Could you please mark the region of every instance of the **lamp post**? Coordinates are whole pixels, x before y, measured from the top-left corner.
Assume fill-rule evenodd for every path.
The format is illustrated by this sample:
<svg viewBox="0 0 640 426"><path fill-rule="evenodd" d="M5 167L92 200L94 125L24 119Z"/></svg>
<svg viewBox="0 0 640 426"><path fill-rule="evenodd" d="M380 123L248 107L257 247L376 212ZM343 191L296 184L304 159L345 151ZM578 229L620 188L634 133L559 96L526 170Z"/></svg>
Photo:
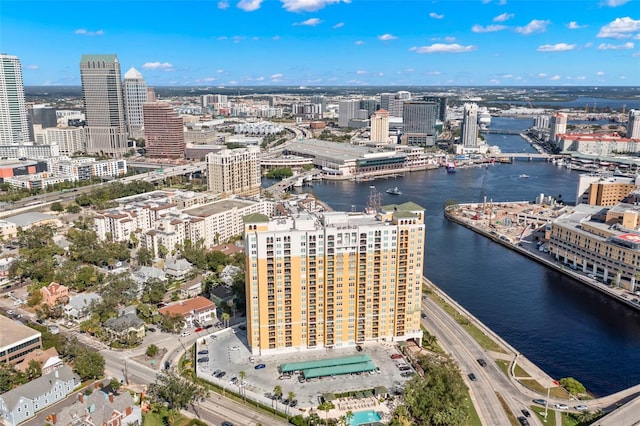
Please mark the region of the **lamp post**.
<svg viewBox="0 0 640 426"><path fill-rule="evenodd" d="M126 384L129 385L128 368L127 362L127 358L123 357L121 357L121 358L123 362L123 369L124 379Z"/></svg>

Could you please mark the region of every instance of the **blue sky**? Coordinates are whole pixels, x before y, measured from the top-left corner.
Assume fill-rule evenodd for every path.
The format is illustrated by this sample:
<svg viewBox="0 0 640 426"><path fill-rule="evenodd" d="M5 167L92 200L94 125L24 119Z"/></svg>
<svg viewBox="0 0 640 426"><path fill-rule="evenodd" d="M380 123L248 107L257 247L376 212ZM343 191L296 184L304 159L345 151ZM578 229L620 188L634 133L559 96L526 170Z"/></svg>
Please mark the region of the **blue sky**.
<svg viewBox="0 0 640 426"><path fill-rule="evenodd" d="M123 74L132 66L138 69L150 85L198 85L203 86L270 85L322 86L335 85L493 85L497 86L532 85L591 85L640 86L640 0L445 0L439 1L417 0L211 0L207 1L131 0L87 0L80 2L60 0L0 0L0 51L22 58L25 85L80 85L79 60L83 53L117 53Z"/></svg>

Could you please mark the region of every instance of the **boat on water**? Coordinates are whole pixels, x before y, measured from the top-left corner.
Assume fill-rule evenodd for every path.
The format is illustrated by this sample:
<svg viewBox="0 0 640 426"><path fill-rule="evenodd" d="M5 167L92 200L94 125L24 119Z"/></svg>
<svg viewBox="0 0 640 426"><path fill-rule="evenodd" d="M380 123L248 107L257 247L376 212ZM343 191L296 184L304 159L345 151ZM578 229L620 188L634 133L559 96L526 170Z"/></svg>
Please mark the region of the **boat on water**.
<svg viewBox="0 0 640 426"><path fill-rule="evenodd" d="M402 192L397 188L399 187L393 187L395 188L390 188L386 190L387 193L393 195L402 195Z"/></svg>
<svg viewBox="0 0 640 426"><path fill-rule="evenodd" d="M451 162L447 162L445 166L447 173L455 173L456 169L456 167L455 163Z"/></svg>
<svg viewBox="0 0 640 426"><path fill-rule="evenodd" d="M524 174L520 174L519 177L522 178L529 178L529 175Z"/></svg>

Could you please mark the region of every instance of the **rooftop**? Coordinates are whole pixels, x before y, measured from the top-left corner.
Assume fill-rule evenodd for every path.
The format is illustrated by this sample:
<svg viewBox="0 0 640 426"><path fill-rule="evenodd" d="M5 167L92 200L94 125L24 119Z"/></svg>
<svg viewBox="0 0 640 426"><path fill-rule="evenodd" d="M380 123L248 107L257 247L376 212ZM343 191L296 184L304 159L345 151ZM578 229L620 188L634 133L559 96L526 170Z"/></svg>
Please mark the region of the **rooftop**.
<svg viewBox="0 0 640 426"><path fill-rule="evenodd" d="M208 309L215 309L215 305L212 301L201 296L193 298L178 302L159 309L158 312L163 315L175 315L184 316L189 313L193 311L202 311Z"/></svg>
<svg viewBox="0 0 640 426"><path fill-rule="evenodd" d="M205 205L186 210L184 210L184 213L194 216L203 217L211 216L217 214L231 210L235 208L243 208L256 203L252 201L235 199L224 199Z"/></svg>
<svg viewBox="0 0 640 426"><path fill-rule="evenodd" d="M4 316L0 315L0 350L1 350L19 341L31 338L41 337L41 333L16 321L14 321Z"/></svg>

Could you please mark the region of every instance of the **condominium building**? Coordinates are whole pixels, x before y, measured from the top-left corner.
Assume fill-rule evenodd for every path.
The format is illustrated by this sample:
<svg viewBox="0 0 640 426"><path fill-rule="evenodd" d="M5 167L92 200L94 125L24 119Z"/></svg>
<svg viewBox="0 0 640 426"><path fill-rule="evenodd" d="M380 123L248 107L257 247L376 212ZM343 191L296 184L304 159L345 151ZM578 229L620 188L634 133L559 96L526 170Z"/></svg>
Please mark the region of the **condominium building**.
<svg viewBox="0 0 640 426"><path fill-rule="evenodd" d="M460 141L463 147L472 148L478 148L478 105L474 103L464 103L463 118L461 128L461 139Z"/></svg>
<svg viewBox="0 0 640 426"><path fill-rule="evenodd" d="M132 67L124 74L123 87L124 92L125 112L129 137L137 137L140 133L144 126L143 109L143 105L148 99L147 85L141 73Z"/></svg>
<svg viewBox="0 0 640 426"><path fill-rule="evenodd" d="M404 132L402 136L402 143L406 145L426 146L434 146L437 138L437 134L435 126L438 112L438 104L434 102L418 101L404 101L403 106L403 110Z"/></svg>
<svg viewBox="0 0 640 426"><path fill-rule="evenodd" d="M373 142L389 142L389 112L385 110L381 109L374 113L371 117L371 123L370 140Z"/></svg>
<svg viewBox="0 0 640 426"><path fill-rule="evenodd" d="M76 127L46 128L44 131L46 143L54 145L58 145L60 155L67 156L71 156L78 153L86 152L86 137L85 130L82 128Z"/></svg>
<svg viewBox="0 0 640 426"><path fill-rule="evenodd" d="M81 56L80 69L88 135L87 152L91 154L100 154L120 157L127 152L127 137L123 95L121 79L120 64L115 54L93 55L86 54Z"/></svg>
<svg viewBox="0 0 640 426"><path fill-rule="evenodd" d="M633 109L629 111L626 136L629 138L640 139L640 110Z"/></svg>
<svg viewBox="0 0 640 426"><path fill-rule="evenodd" d="M17 144L29 141L29 130L27 110L25 101L21 62L17 56L8 55L4 53L0 55L0 145L11 144Z"/></svg>
<svg viewBox="0 0 640 426"><path fill-rule="evenodd" d="M183 124L182 120L174 109L167 102L153 102L143 104L144 122L144 131L147 156L158 158L183 158L185 151L185 142Z"/></svg>
<svg viewBox="0 0 640 426"><path fill-rule="evenodd" d="M423 336L420 325L422 273L425 241L424 208L409 202L404 204L385 206L376 214L333 212L301 214L291 217L268 218L257 214L245 217L247 338L254 355L314 349L350 346L369 341L402 341Z"/></svg>
<svg viewBox="0 0 640 426"><path fill-rule="evenodd" d="M556 113L551 116L550 121L550 132L549 141L552 143L557 143L558 139L558 135L562 135L566 133L567 125L567 115L562 113Z"/></svg>
<svg viewBox="0 0 640 426"><path fill-rule="evenodd" d="M211 153L206 156L207 166L208 190L212 192L230 195L232 194L248 196L260 195L260 190L261 180L259 156L260 148L256 146L248 146L250 147L230 150L226 149L216 153Z"/></svg>

